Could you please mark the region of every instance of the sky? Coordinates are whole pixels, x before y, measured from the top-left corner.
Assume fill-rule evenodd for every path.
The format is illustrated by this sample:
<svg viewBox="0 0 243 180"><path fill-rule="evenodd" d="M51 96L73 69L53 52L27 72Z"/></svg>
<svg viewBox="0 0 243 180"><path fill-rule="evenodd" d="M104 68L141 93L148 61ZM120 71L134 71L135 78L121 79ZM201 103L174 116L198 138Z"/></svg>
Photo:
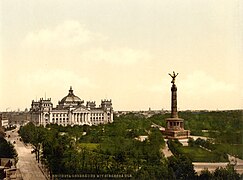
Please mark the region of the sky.
<svg viewBox="0 0 243 180"><path fill-rule="evenodd" d="M23 110L30 107L32 100L43 98L51 98L55 107L61 99L68 94L71 85L76 95L85 101L94 100L99 106L101 99L112 99L114 111L127 110L170 109L170 98L171 78L168 74L174 71L179 73L176 80L178 99L178 110L226 110L243 108L243 86L242 82L243 68L243 2L238 0L101 0L0 0L0 111Z"/></svg>

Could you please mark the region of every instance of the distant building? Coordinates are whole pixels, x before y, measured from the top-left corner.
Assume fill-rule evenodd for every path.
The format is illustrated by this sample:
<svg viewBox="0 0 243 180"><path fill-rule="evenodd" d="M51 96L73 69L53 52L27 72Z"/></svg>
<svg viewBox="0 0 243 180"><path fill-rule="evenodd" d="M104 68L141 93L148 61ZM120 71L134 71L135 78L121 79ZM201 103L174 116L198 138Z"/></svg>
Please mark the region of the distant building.
<svg viewBox="0 0 243 180"><path fill-rule="evenodd" d="M46 99L41 98L39 101L34 101L33 99L30 110L31 117L31 121L37 125L42 125L44 126L48 124L56 124L65 126L70 125L94 125L112 123L113 121L113 109L111 100L102 100L100 106L96 108L96 103L93 101L88 101L85 106L83 101L79 97L75 96L73 92L72 87L70 87L69 94L60 100L57 105L54 109L50 98Z"/></svg>
<svg viewBox="0 0 243 180"><path fill-rule="evenodd" d="M0 114L0 127L2 127L7 128L9 125L9 121L7 117L6 118L5 114Z"/></svg>
<svg viewBox="0 0 243 180"><path fill-rule="evenodd" d="M12 111L10 112L3 112L8 119L9 121L9 126L18 125L16 124L23 125L28 122L30 121L30 113L27 111Z"/></svg>

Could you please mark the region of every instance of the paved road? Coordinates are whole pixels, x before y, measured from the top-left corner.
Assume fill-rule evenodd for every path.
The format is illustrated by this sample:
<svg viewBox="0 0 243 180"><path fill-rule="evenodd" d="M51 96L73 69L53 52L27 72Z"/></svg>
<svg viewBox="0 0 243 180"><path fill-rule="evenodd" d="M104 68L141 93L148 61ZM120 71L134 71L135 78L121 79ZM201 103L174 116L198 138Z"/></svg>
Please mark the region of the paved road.
<svg viewBox="0 0 243 180"><path fill-rule="evenodd" d="M165 146L162 150L163 154L166 156L164 157L168 157L173 156L172 152L170 151L167 144L167 139L165 142Z"/></svg>
<svg viewBox="0 0 243 180"><path fill-rule="evenodd" d="M6 139L11 140L9 141L13 143L15 141L16 143L14 144L16 151L17 151L19 160L18 159L17 168L21 170L20 171L22 175L23 180L46 180L45 176L43 174L38 166L38 164L35 159L35 155L31 153L32 148L29 146L25 146L23 142L19 141L19 136L18 138L17 130L16 130L14 131L7 132L7 137L8 137L9 134L10 136L11 137Z"/></svg>
<svg viewBox="0 0 243 180"><path fill-rule="evenodd" d="M210 171L214 171L216 168L221 167L225 168L226 167L228 163L224 163L218 162L214 163L204 162L193 162L194 168L196 172L200 172L205 169L208 169Z"/></svg>
<svg viewBox="0 0 243 180"><path fill-rule="evenodd" d="M193 162L195 171L197 172L201 172L202 170L207 169L210 171L214 171L216 168L221 167L225 168L226 167L228 163L219 163L221 162L215 163L209 163L205 162L205 163L200 162L202 163L198 162L198 163ZM235 169L237 173L242 174L243 172L243 165L242 163L238 163L235 165Z"/></svg>

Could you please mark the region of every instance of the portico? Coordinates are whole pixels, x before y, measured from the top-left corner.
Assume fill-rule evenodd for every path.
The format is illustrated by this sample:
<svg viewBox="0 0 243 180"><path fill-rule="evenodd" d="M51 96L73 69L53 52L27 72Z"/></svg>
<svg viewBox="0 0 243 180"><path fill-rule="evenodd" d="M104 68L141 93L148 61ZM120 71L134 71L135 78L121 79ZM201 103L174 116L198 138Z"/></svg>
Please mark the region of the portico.
<svg viewBox="0 0 243 180"><path fill-rule="evenodd" d="M72 114L72 118L73 122L72 124L76 124L80 125L89 124L90 122L90 113L84 112L82 112L78 113L80 112L76 112Z"/></svg>

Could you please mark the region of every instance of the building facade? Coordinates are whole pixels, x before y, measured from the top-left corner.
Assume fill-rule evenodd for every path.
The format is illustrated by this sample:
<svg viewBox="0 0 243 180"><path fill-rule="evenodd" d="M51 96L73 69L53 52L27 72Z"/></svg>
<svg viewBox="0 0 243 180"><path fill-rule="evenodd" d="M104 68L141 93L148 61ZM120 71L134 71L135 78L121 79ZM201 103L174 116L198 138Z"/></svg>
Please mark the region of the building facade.
<svg viewBox="0 0 243 180"><path fill-rule="evenodd" d="M96 107L95 101L87 101L85 106L83 101L79 97L75 96L71 86L68 95L63 98L59 101L57 106L54 108L50 98L46 99L41 98L39 101L34 101L33 99L30 110L31 117L31 121L37 125L41 125L45 126L48 124L56 124L65 126L69 125L73 126L74 125L95 125L111 123L113 122L113 109L111 100L101 100L101 103L99 107Z"/></svg>
<svg viewBox="0 0 243 180"><path fill-rule="evenodd" d="M0 127L2 127L7 128L9 125L9 121L6 115L2 113L1 115L0 113Z"/></svg>

